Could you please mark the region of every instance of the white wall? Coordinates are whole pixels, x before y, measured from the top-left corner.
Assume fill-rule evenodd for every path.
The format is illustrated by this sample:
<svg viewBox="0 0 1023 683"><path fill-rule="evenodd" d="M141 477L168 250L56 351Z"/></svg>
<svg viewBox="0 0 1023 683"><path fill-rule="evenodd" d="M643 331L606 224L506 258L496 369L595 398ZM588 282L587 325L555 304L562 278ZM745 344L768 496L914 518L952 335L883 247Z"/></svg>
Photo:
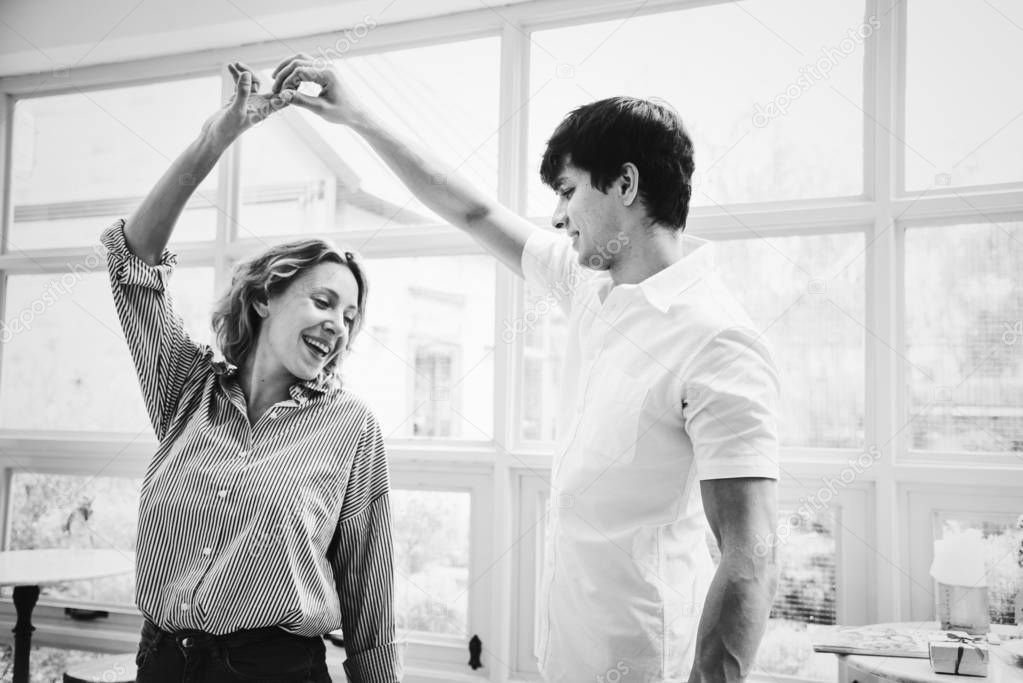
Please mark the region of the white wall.
<svg viewBox="0 0 1023 683"><path fill-rule="evenodd" d="M369 19L378 24L394 23L410 19L481 9L478 0L289 0L285 2L267 0L5 0L0 3L0 76L16 75L257 42L278 41L286 48L289 37L349 28ZM502 0L486 6L512 5L523 0Z"/></svg>

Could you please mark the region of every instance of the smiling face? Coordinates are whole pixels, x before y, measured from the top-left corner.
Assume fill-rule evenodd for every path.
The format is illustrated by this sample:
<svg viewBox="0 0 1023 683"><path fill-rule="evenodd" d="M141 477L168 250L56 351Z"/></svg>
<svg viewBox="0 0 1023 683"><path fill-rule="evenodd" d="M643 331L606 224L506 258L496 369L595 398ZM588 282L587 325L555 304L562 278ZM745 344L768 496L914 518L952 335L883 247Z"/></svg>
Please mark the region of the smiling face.
<svg viewBox="0 0 1023 683"><path fill-rule="evenodd" d="M606 194L592 185L590 173L574 166L566 161L554 184L554 189L558 196L558 202L551 221L555 228L565 230L578 254L578 260L581 265L596 270L607 270L611 267L620 253L623 240L627 242L623 235L622 228L626 223L626 214L613 185Z"/></svg>
<svg viewBox="0 0 1023 683"><path fill-rule="evenodd" d="M358 282L348 266L325 261L307 269L295 277L283 292L271 296L267 304L257 304L256 309L263 321L259 334L257 356L300 380L313 379L321 373L328 362L346 348L358 307Z"/></svg>

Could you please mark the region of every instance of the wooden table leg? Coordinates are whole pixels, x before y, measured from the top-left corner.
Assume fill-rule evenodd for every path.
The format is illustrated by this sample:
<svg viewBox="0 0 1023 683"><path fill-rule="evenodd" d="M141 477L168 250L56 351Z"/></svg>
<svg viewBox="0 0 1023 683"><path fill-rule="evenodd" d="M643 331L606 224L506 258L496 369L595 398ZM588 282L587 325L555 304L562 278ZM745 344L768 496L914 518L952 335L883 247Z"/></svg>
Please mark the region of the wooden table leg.
<svg viewBox="0 0 1023 683"><path fill-rule="evenodd" d="M16 586L13 590L13 600L17 613L16 625L13 631L15 635L15 642L13 658L13 683L29 683L29 675L31 636L34 629L31 623L31 615L40 593L40 586Z"/></svg>

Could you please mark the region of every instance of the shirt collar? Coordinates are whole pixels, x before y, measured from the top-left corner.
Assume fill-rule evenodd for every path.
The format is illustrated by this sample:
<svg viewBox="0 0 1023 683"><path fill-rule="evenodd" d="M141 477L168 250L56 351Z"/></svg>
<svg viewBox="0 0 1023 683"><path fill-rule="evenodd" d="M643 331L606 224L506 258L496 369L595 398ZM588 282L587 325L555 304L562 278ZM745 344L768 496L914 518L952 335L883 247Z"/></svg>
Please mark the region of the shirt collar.
<svg viewBox="0 0 1023 683"><path fill-rule="evenodd" d="M326 394L336 386L337 378L334 374L321 373L313 379L300 381L290 387L289 392L293 398L301 403L305 401L299 399L299 394L303 395L307 399L313 394Z"/></svg>
<svg viewBox="0 0 1023 683"><path fill-rule="evenodd" d="M334 374L320 373L317 377L307 380L301 380L289 386L289 395L300 405L304 404L312 395L327 393L337 386L338 379ZM238 374L238 367L224 360L211 363L214 373L223 379L231 377L236 379Z"/></svg>
<svg viewBox="0 0 1023 683"><path fill-rule="evenodd" d="M637 286L651 305L663 313L685 292L705 276L713 267L713 246L708 240L685 235L681 238L683 242L683 256L679 261L641 281Z"/></svg>

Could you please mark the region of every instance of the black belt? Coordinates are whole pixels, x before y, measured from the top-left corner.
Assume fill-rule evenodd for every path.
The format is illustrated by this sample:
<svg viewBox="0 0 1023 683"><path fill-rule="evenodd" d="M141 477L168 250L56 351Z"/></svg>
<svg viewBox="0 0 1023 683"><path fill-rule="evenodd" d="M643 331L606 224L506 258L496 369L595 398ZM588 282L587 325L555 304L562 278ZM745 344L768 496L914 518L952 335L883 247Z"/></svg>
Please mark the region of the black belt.
<svg viewBox="0 0 1023 683"><path fill-rule="evenodd" d="M226 634L217 635L199 630L186 629L172 632L161 629L151 622L147 621L146 626L164 638L172 638L182 649L199 650L212 650L223 647L232 648L261 643L278 638L309 640L309 637L292 634L278 627L265 627L256 629L242 630Z"/></svg>

